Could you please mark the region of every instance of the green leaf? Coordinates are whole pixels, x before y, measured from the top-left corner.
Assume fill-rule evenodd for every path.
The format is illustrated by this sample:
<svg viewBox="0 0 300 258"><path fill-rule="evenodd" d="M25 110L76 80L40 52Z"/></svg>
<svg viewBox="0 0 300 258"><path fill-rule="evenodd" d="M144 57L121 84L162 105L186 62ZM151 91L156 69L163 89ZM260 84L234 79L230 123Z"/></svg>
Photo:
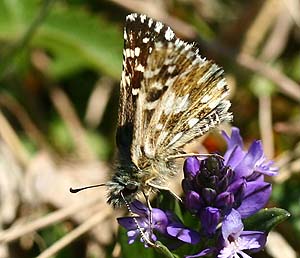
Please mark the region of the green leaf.
<svg viewBox="0 0 300 258"><path fill-rule="evenodd" d="M126 234L126 230L124 228L120 228L120 232L119 237L122 250L122 257L125 258L139 257L148 258L164 258L162 257L171 258L177 258L177 256L171 253L171 251L164 245L160 242L156 241L154 246L146 248L143 243L141 243L138 239L132 244L128 244L128 239Z"/></svg>
<svg viewBox="0 0 300 258"><path fill-rule="evenodd" d="M56 79L68 76L83 68L99 71L112 77L119 79L121 70L123 37L122 32L116 25L110 23L103 17L91 13L79 7L63 5L62 3L57 2L53 5L51 10L36 30L27 47L32 51L37 48L45 50L49 55L49 61L45 72ZM12 46L21 40L32 23L39 13L42 7L43 1L31 0L20 0L8 1L0 0L0 40L3 46ZM12 55L11 59L15 58Z"/></svg>
<svg viewBox="0 0 300 258"><path fill-rule="evenodd" d="M139 257L148 258L153 258L155 257L155 253L153 248L145 248L143 243L140 242L138 238L133 244L128 244L128 238L126 232L127 231L123 228L120 228L120 231L119 236L122 252L122 257L125 258Z"/></svg>
<svg viewBox="0 0 300 258"><path fill-rule="evenodd" d="M167 247L160 242L158 241L156 241L155 244L154 249L159 253L163 255L165 256L163 257L170 258L175 258L175 255L173 254L172 253Z"/></svg>
<svg viewBox="0 0 300 258"><path fill-rule="evenodd" d="M284 221L290 217L290 213L283 209L277 208L272 208L268 209L264 209L252 216L244 220L245 229L250 230L256 230L270 232L275 226Z"/></svg>

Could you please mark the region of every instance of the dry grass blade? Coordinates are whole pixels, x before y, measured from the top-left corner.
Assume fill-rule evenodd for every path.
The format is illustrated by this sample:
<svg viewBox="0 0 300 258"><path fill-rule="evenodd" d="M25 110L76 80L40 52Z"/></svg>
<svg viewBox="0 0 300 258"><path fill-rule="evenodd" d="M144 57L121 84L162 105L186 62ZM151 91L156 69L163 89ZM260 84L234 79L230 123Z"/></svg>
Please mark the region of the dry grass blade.
<svg viewBox="0 0 300 258"><path fill-rule="evenodd" d="M71 133L73 140L74 138L74 143L77 149L77 153L81 158L86 160L95 159L95 155L89 146L87 139L86 133L81 123L71 102L67 96L59 87L55 87L55 88L50 90L50 96L56 109L66 124L70 133Z"/></svg>
<svg viewBox="0 0 300 258"><path fill-rule="evenodd" d="M242 53L237 56L235 60L241 65L255 72L268 79L274 83L278 86L280 91L298 102L300 102L300 85L299 85L294 81L283 74L279 71L260 61L249 55Z"/></svg>
<svg viewBox="0 0 300 258"><path fill-rule="evenodd" d="M73 205L69 207L64 208L54 212L46 216L31 222L24 225L17 225L5 231L0 233L0 242L8 242L13 241L18 238L26 234L43 228L61 221L82 210L86 210L89 207L100 201L102 199L98 196L97 198L85 200L78 204ZM110 209L105 209L106 213Z"/></svg>
<svg viewBox="0 0 300 258"><path fill-rule="evenodd" d="M1 111L0 112L0 135L3 140L4 140L11 150L21 164L25 166L29 163L29 158L28 154L26 150L23 146L18 136L5 117Z"/></svg>
<svg viewBox="0 0 300 258"><path fill-rule="evenodd" d="M0 103L4 108L8 109L11 113L13 115L17 118L19 122L22 126L27 135L40 147L42 147L48 150L49 150L49 146L44 136L40 130L35 125L26 111L26 109L11 96L7 94L1 94L0 97Z"/></svg>
<svg viewBox="0 0 300 258"><path fill-rule="evenodd" d="M76 239L87 232L93 228L107 217L110 215L110 211L106 209L102 211L98 213L97 213L90 218L75 229L65 236L59 240L55 242L52 246L47 249L42 253L38 256L35 258L48 258L54 255Z"/></svg>
<svg viewBox="0 0 300 258"><path fill-rule="evenodd" d="M112 90L113 90L113 80L107 77L102 77L96 84L94 89L89 98L86 111L85 120L88 125L93 128L97 127L101 121Z"/></svg>

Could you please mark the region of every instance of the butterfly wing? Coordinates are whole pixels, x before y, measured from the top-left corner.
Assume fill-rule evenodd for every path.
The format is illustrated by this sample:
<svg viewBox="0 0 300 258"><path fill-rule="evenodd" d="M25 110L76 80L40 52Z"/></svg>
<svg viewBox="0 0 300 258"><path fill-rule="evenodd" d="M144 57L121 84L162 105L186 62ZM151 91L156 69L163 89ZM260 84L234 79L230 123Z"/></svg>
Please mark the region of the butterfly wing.
<svg viewBox="0 0 300 258"><path fill-rule="evenodd" d="M231 120L232 117L228 110L230 106L230 101L224 100L228 93L228 87L224 78L222 69L212 62L201 58L196 47L177 39L174 44L169 45L172 49L164 62L168 65L168 69L163 70L163 75L158 73L156 77L150 78L147 83L150 87L163 77L166 81L165 84L169 86L161 100L157 106L146 132L147 138L145 142L148 150L152 150L150 154L156 156L176 154L185 145L194 139L204 134L222 122ZM151 60L153 56L150 56L147 62L151 63L155 60ZM165 51L157 48L156 51Z"/></svg>
<svg viewBox="0 0 300 258"><path fill-rule="evenodd" d="M137 111L139 107L137 105L139 96L139 92L144 75L144 71L149 55L149 51L154 48L154 43L156 40L160 40L160 34L153 30L149 29L154 21L143 15L139 15L135 13L127 16L124 31L123 67L120 86L120 93L119 110L118 125L116 141L120 154L120 158L126 161L132 159L131 148L137 144L132 142L136 141L139 134L139 128L142 114Z"/></svg>
<svg viewBox="0 0 300 258"><path fill-rule="evenodd" d="M145 15L139 15L135 13L127 15L124 33L123 68L121 80L120 92L119 123L117 133L117 143L120 153L120 159L130 159L138 168L140 162L145 156L144 152L145 130L148 126L153 113L154 109L146 109L143 107L146 102L153 105L154 100L159 99L163 92L159 91L152 92L150 87L145 83L145 76L147 76L147 67L149 63L149 57L156 47L156 42L160 42L165 45L175 40L175 36L172 30L168 27L163 25L161 22L155 21Z"/></svg>
<svg viewBox="0 0 300 258"><path fill-rule="evenodd" d="M195 138L202 135L222 122L231 120L231 115L228 111L230 103L224 99L228 92L228 88L223 77L223 70L213 63L202 58L198 53L198 48L177 38L172 30L167 26L144 15L133 14L126 16L126 23L124 33L123 69L121 83L121 93L119 127L117 135L118 146L122 155L128 157L140 169L149 165L148 161L162 155L170 155L177 152L186 144Z"/></svg>
<svg viewBox="0 0 300 258"><path fill-rule="evenodd" d="M117 134L117 143L119 151L119 162L116 172L107 184L109 189L108 202L115 206L120 206L125 203L130 203L140 191L147 192L153 188L160 188L168 176L175 173L174 161L165 161L171 154L177 154L186 143L203 134L223 121L229 121L232 117L228 111L230 103L224 99L228 92L228 88L223 77L223 70L211 62L200 57L196 47L177 38L172 30L167 26L144 15L131 14L126 17L124 34L123 67L120 90L119 116Z"/></svg>

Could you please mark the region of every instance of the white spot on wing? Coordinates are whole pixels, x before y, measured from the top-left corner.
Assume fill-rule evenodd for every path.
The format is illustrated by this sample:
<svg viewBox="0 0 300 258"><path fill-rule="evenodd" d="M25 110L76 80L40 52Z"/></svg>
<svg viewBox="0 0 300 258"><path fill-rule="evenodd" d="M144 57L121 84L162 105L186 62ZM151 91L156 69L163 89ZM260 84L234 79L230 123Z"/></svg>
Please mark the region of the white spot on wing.
<svg viewBox="0 0 300 258"><path fill-rule="evenodd" d="M130 57L130 49L128 48L126 49L125 50L125 57Z"/></svg>
<svg viewBox="0 0 300 258"><path fill-rule="evenodd" d="M216 86L218 88L216 89L222 90L226 85L226 81L224 77L223 79L218 82Z"/></svg>
<svg viewBox="0 0 300 258"><path fill-rule="evenodd" d="M182 137L183 133L184 132L180 132L176 134L170 141L168 145L169 146L173 145L175 143Z"/></svg>
<svg viewBox="0 0 300 258"><path fill-rule="evenodd" d="M134 52L134 54L137 58L140 54L140 48L139 47L135 47Z"/></svg>
<svg viewBox="0 0 300 258"><path fill-rule="evenodd" d="M220 103L221 99L222 98L218 98L214 100L209 103L208 106L210 109L213 109Z"/></svg>
<svg viewBox="0 0 300 258"><path fill-rule="evenodd" d="M169 73L173 73L176 67L176 65L172 65L174 66L168 66L167 70Z"/></svg>
<svg viewBox="0 0 300 258"><path fill-rule="evenodd" d="M173 76L175 77L169 78L168 79L165 84L165 85L169 87L170 85L171 87L173 83L174 83L178 76Z"/></svg>
<svg viewBox="0 0 300 258"><path fill-rule="evenodd" d="M139 91L139 88L132 88L132 95L134 95L134 96L138 95Z"/></svg>
<svg viewBox="0 0 300 258"><path fill-rule="evenodd" d="M143 15L140 15L141 21L143 24L146 19L147 18L146 15L142 14Z"/></svg>
<svg viewBox="0 0 300 258"><path fill-rule="evenodd" d="M147 37L146 37L142 39L143 44L144 43L148 43L150 39Z"/></svg>
<svg viewBox="0 0 300 258"><path fill-rule="evenodd" d="M163 43L160 41L156 42L155 43L155 48L162 48L163 47Z"/></svg>
<svg viewBox="0 0 300 258"><path fill-rule="evenodd" d="M212 98L212 96L207 94L208 95L206 95L201 99L201 103L205 104L206 103Z"/></svg>
<svg viewBox="0 0 300 258"><path fill-rule="evenodd" d="M145 69L143 65L139 64L135 69L137 71L144 72Z"/></svg>
<svg viewBox="0 0 300 258"><path fill-rule="evenodd" d="M160 81L157 81L153 82L150 86L150 88L154 88L158 90L162 90L164 86Z"/></svg>
<svg viewBox="0 0 300 258"><path fill-rule="evenodd" d="M163 125L164 124L158 123L155 128L157 128L155 129L160 131L161 129L162 131Z"/></svg>
<svg viewBox="0 0 300 258"><path fill-rule="evenodd" d="M148 23L149 28L152 26L153 22L153 21L150 17Z"/></svg>
<svg viewBox="0 0 300 258"><path fill-rule="evenodd" d="M189 94L184 95L186 96L179 97L176 99L175 104L174 114L177 114L184 111L188 108L189 103L188 98L189 100Z"/></svg>
<svg viewBox="0 0 300 258"><path fill-rule="evenodd" d="M165 33L165 36L166 40L170 41L171 40L175 37L173 36L175 36L173 31L172 31L170 27L169 26Z"/></svg>
<svg viewBox="0 0 300 258"><path fill-rule="evenodd" d="M160 32L163 27L163 26L162 22L158 21L157 20L155 27L154 31L155 30L157 33L161 33Z"/></svg>
<svg viewBox="0 0 300 258"><path fill-rule="evenodd" d="M193 127L198 123L199 119L197 118L191 118L188 122L189 127L192 128Z"/></svg>
<svg viewBox="0 0 300 258"><path fill-rule="evenodd" d="M133 59L134 55L134 50L130 49L130 57L132 57Z"/></svg>
<svg viewBox="0 0 300 258"><path fill-rule="evenodd" d="M166 100L164 102L164 112L166 115L170 114L173 110L173 106L175 98L175 94L174 92L170 92L166 98Z"/></svg>
<svg viewBox="0 0 300 258"><path fill-rule="evenodd" d="M158 74L159 74L159 73L161 70L161 68L157 68L157 69L153 71L149 70L145 71L144 73L144 77L147 78L151 78Z"/></svg>
<svg viewBox="0 0 300 258"><path fill-rule="evenodd" d="M127 85L130 85L130 77L129 76L125 76L125 81Z"/></svg>
<svg viewBox="0 0 300 258"><path fill-rule="evenodd" d="M132 57L133 59L134 55L134 50L133 50L129 48L128 47L125 51L125 56L128 57Z"/></svg>
<svg viewBox="0 0 300 258"><path fill-rule="evenodd" d="M152 110L155 109L159 101L160 100L158 100L154 101L145 103L144 108L148 110Z"/></svg>
<svg viewBox="0 0 300 258"><path fill-rule="evenodd" d="M134 13L129 15L125 18L127 19L125 20L134 21L137 16L137 15L138 14Z"/></svg>

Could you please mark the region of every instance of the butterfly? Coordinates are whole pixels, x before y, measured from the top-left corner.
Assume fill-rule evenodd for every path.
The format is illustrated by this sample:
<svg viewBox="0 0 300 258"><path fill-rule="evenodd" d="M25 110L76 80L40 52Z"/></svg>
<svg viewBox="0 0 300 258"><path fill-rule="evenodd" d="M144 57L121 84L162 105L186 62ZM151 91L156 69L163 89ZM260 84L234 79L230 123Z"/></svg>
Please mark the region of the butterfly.
<svg viewBox="0 0 300 258"><path fill-rule="evenodd" d="M178 169L175 160L193 154L185 153L183 149L186 144L203 135L223 122L232 120L232 114L228 111L231 104L225 98L228 94L229 89L223 76L224 72L222 68L200 56L198 47L194 44L190 44L176 37L172 29L161 22L148 17L143 14L132 13L126 17L124 32L123 69L121 78L118 123L116 138L118 153L118 162L115 173L107 184L108 188L108 202L115 207L130 203L141 193L147 195L151 192L161 189L167 189L166 181L177 173Z"/></svg>

